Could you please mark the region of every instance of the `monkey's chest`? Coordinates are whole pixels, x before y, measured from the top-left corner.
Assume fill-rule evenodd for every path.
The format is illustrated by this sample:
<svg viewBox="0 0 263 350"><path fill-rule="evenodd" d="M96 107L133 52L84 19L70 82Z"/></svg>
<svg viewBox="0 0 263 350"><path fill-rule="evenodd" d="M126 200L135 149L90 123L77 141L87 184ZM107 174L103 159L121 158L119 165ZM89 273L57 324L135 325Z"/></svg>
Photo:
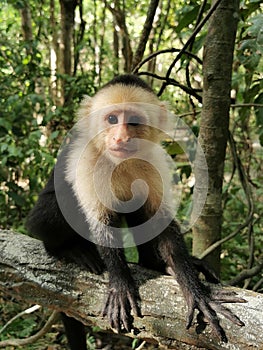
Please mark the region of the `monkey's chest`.
<svg viewBox="0 0 263 350"><path fill-rule="evenodd" d="M150 206L153 211L157 210L161 204L163 196L163 188L161 178L158 173L153 173L149 174L147 170L147 172L141 170L140 174L132 173L134 174L125 172L121 174L117 173L113 174L111 186L111 190L116 201L117 208L123 212L133 212L144 206Z"/></svg>

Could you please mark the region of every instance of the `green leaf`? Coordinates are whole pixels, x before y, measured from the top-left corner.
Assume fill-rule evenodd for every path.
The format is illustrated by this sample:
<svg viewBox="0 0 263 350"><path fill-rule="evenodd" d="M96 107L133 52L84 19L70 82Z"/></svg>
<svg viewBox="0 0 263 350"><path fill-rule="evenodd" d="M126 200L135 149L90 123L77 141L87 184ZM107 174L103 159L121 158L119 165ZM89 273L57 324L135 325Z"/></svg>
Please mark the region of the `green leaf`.
<svg viewBox="0 0 263 350"><path fill-rule="evenodd" d="M246 97L246 102L254 102L255 98L258 94L260 91L261 87L259 83L258 84L254 84L247 92Z"/></svg>
<svg viewBox="0 0 263 350"><path fill-rule="evenodd" d="M22 64L24 65L28 65L31 61L31 56L30 55L26 57L22 60Z"/></svg>
<svg viewBox="0 0 263 350"><path fill-rule="evenodd" d="M139 339L135 339L137 338L133 339L132 344L132 349L136 349L137 346L139 342Z"/></svg>
<svg viewBox="0 0 263 350"><path fill-rule="evenodd" d="M0 127L2 127L8 131L12 128L12 124L10 122L3 118L0 118Z"/></svg>
<svg viewBox="0 0 263 350"><path fill-rule="evenodd" d="M176 155L183 154L185 153L183 149L181 147L177 142L171 142L166 146L166 150L169 155Z"/></svg>
<svg viewBox="0 0 263 350"><path fill-rule="evenodd" d="M16 193L17 192L9 191L8 194L9 197L13 199L16 205L21 206L21 207L25 205L25 197L23 197L23 196Z"/></svg>
<svg viewBox="0 0 263 350"><path fill-rule="evenodd" d="M6 143L2 143L0 147L1 153L2 153L8 149L8 144Z"/></svg>
<svg viewBox="0 0 263 350"><path fill-rule="evenodd" d="M194 23L197 17L199 10L199 5L191 9L190 5L189 7L188 5L189 10L185 10L182 17L179 20L179 22L177 26L176 27L176 32L179 33L180 33L182 29L187 27L191 24ZM186 6L185 9L187 8Z"/></svg>
<svg viewBox="0 0 263 350"><path fill-rule="evenodd" d="M58 129L57 131L52 132L50 138L51 136L51 140L53 140L57 138L59 134L59 133Z"/></svg>
<svg viewBox="0 0 263 350"><path fill-rule="evenodd" d="M249 21L252 23L251 27L250 25L246 31L245 30L244 36L248 35L254 38L257 38L260 32L262 36L263 34L263 30L262 32L263 24L263 18L262 14L252 17Z"/></svg>

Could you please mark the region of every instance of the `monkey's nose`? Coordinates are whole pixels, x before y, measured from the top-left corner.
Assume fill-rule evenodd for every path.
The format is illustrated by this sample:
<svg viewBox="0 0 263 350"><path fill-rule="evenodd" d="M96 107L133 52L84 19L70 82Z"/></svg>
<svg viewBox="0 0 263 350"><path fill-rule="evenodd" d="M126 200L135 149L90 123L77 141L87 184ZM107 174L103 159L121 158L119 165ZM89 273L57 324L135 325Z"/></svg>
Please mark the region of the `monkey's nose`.
<svg viewBox="0 0 263 350"><path fill-rule="evenodd" d="M114 140L116 144L124 144L128 142L130 142L131 138L127 136L125 137L113 137L113 141Z"/></svg>

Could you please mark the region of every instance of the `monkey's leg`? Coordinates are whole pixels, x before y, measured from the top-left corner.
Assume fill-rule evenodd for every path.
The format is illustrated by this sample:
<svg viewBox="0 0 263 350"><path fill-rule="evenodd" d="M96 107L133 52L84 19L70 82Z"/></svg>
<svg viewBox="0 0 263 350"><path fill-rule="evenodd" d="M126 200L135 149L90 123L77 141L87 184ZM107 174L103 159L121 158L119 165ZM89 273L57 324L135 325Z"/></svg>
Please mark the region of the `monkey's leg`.
<svg viewBox="0 0 263 350"><path fill-rule="evenodd" d="M130 332L132 327L133 319L131 315L131 309L137 317L141 315L138 303L139 299L139 294L125 259L123 249L117 248L112 248L101 246L99 250L109 273L109 291L103 312L103 316L107 316L110 322L111 326L119 332L121 331L122 327L128 332Z"/></svg>
<svg viewBox="0 0 263 350"><path fill-rule="evenodd" d="M86 333L84 325L79 321L71 317L70 317L63 313L61 313L61 316L67 337L68 342L71 350L87 350L86 341Z"/></svg>
<svg viewBox="0 0 263 350"><path fill-rule="evenodd" d="M202 284L198 277L197 272L189 255L184 241L178 225L174 220L170 225L157 239L158 250L159 254L180 285L188 306L187 325L188 329L192 324L195 309L199 310L202 319L206 320L221 340L227 343L227 338L224 330L221 326L216 312L222 313L227 318L237 325L242 326L245 324L228 309L222 305L222 303L243 302L240 298L235 297L232 293L218 292L214 292L209 287Z"/></svg>
<svg viewBox="0 0 263 350"><path fill-rule="evenodd" d="M158 247L156 239L154 239L146 243L138 245L137 247L139 256L139 265L152 270L158 271L162 273L166 273L166 265L159 254L157 250Z"/></svg>
<svg viewBox="0 0 263 350"><path fill-rule="evenodd" d="M47 185L40 195L38 201L27 219L27 227L30 233L43 241L46 249L49 254L67 262L74 262L87 270L97 274L101 274L105 267L95 245L82 237L71 228L63 216L58 204L54 187L54 173L52 173ZM62 319L71 350L86 350L86 338L84 325L80 322L63 314ZM71 214L79 220L84 220L79 212Z"/></svg>

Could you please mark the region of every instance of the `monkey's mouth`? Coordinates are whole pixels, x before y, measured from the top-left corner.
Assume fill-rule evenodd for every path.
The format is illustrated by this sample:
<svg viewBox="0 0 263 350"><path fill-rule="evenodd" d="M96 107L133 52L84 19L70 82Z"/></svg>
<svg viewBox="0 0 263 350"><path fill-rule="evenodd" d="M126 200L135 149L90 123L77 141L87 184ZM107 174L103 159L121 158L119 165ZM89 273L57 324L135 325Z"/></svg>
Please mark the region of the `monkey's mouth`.
<svg viewBox="0 0 263 350"><path fill-rule="evenodd" d="M137 151L137 149L135 148L117 147L113 147L109 149L111 155L118 158L128 158L133 156Z"/></svg>

